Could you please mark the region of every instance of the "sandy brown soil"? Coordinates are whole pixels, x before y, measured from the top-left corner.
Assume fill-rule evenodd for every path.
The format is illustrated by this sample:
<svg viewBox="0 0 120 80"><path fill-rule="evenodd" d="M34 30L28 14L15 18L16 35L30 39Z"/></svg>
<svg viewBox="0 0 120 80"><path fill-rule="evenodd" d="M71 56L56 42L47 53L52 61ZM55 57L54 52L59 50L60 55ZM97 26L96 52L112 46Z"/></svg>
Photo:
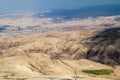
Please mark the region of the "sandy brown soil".
<svg viewBox="0 0 120 80"><path fill-rule="evenodd" d="M119 80L120 78L119 70L120 66L112 66L114 67L109 66L99 63L94 62L86 59L83 59L88 49L86 45L83 44L87 41L90 41L86 39L91 36L101 30L77 30L79 31L74 31L52 34L47 34L45 35L22 38L11 39L5 40L0 40L1 44L0 51L1 49L0 68L0 76L1 80L12 80L16 79L21 80ZM88 69L92 70L99 69L111 69L115 72L109 75L103 75L101 76L86 74L80 71Z"/></svg>

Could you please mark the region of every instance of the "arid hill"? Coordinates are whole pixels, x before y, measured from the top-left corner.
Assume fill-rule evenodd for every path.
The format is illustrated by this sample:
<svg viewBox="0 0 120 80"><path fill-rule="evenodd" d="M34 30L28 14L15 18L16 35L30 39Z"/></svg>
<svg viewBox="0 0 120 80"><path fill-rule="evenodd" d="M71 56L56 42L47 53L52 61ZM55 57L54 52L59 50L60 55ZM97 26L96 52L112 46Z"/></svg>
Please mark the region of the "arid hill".
<svg viewBox="0 0 120 80"><path fill-rule="evenodd" d="M26 55L3 58L0 59L0 79L3 80L76 80L74 79L79 80L110 80L119 79L119 71L116 71L120 68L113 69L112 67L98 63L90 61L90 60L83 59L79 60L64 60L54 59L50 59L50 57L45 54L39 53L40 54L33 53L29 53L31 54L26 54ZM87 69L92 70L109 69L114 71L115 72L108 75L95 75L84 73L83 74L82 70L89 70Z"/></svg>
<svg viewBox="0 0 120 80"><path fill-rule="evenodd" d="M60 32L52 34L47 34L36 36L29 36L24 38L2 39L0 41L0 79L3 80L12 80L16 79L25 80L51 80L52 77L52 80L72 80L76 79L77 80L119 80L120 78L119 72L120 73L119 69L120 69L119 63L120 59L119 46L119 28L112 28L110 29L98 29L80 30L76 31ZM113 71L114 72L108 75L98 75L88 74L81 71L84 70L99 70L102 69L109 69Z"/></svg>
<svg viewBox="0 0 120 80"><path fill-rule="evenodd" d="M90 47L89 47L90 49L88 50L86 58L94 61L100 62L105 64L116 65L120 65L120 28L109 28L111 29L106 29L99 32L95 35L90 38L90 44L89 42Z"/></svg>
<svg viewBox="0 0 120 80"><path fill-rule="evenodd" d="M39 36L33 37L22 38L3 40L0 41L0 51L1 57L10 56L20 55L32 53L40 53L47 54L52 59L76 59L74 60L81 59L88 59L102 63L112 65L119 65L120 63L120 55L119 44L120 32L120 28L108 28L110 29L106 29L96 30L98 29L90 30L82 30L65 32L61 33L51 34L47 34Z"/></svg>

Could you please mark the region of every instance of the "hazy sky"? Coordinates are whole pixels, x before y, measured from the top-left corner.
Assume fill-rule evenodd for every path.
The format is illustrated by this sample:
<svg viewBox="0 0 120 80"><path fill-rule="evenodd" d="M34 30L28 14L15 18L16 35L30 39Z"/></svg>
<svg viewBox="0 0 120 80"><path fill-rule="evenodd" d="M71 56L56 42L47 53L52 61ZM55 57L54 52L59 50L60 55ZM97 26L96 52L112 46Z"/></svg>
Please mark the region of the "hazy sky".
<svg viewBox="0 0 120 80"><path fill-rule="evenodd" d="M16 11L27 11L25 10L29 11L33 10L34 11L38 11L48 9L46 10L51 9L58 9L71 8L75 8L83 6L97 5L110 4L120 4L120 0L0 0L0 11L9 11L7 12Z"/></svg>

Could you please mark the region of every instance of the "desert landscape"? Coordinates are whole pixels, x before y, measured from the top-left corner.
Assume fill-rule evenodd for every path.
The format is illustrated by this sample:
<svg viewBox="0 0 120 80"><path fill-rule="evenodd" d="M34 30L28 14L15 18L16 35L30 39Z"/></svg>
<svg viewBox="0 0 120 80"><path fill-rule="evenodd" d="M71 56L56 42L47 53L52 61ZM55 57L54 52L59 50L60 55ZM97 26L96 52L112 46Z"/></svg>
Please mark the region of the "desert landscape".
<svg viewBox="0 0 120 80"><path fill-rule="evenodd" d="M0 3L0 80L120 80L120 0L34 0L36 1L30 0L1 0Z"/></svg>
<svg viewBox="0 0 120 80"><path fill-rule="evenodd" d="M49 24L39 24L40 20L34 22L35 21L32 22L31 18L30 18L22 23L22 19L11 20L7 19L5 23L1 21L1 25L11 25L7 30L7 28L0 33L2 35L0 39L0 79L3 80L119 80L120 78L120 65L120 52L119 48L120 28L119 29L120 24L119 20L119 16L111 16L107 17L100 17L95 19L91 18L89 18L81 20L74 20L61 23L53 23L50 19L50 21ZM28 23L35 24L29 26L40 25L42 26L40 27L38 26L31 29L27 28L26 27ZM16 29L17 28L15 24L13 23L15 23L19 26L23 25L22 26L20 31ZM11 26L15 26L15 29L16 30L12 30ZM41 21L47 20L49 20L49 19L41 19ZM39 31L43 29L43 30L44 31L40 32ZM4 35L8 35L10 37L8 37ZM21 35L16 37L15 35ZM23 35L25 36L20 36Z"/></svg>

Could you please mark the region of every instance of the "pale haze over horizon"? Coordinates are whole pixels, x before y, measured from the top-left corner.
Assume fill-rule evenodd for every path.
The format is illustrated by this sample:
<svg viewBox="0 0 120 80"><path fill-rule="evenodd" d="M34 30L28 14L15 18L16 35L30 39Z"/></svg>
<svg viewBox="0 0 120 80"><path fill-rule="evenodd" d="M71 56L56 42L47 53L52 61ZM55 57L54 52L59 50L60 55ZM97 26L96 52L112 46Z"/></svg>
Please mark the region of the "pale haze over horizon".
<svg viewBox="0 0 120 80"><path fill-rule="evenodd" d="M0 0L0 12L8 12L23 11L39 11L44 10L59 9L69 9L73 8L84 7L98 5L113 4L120 4L120 0Z"/></svg>

